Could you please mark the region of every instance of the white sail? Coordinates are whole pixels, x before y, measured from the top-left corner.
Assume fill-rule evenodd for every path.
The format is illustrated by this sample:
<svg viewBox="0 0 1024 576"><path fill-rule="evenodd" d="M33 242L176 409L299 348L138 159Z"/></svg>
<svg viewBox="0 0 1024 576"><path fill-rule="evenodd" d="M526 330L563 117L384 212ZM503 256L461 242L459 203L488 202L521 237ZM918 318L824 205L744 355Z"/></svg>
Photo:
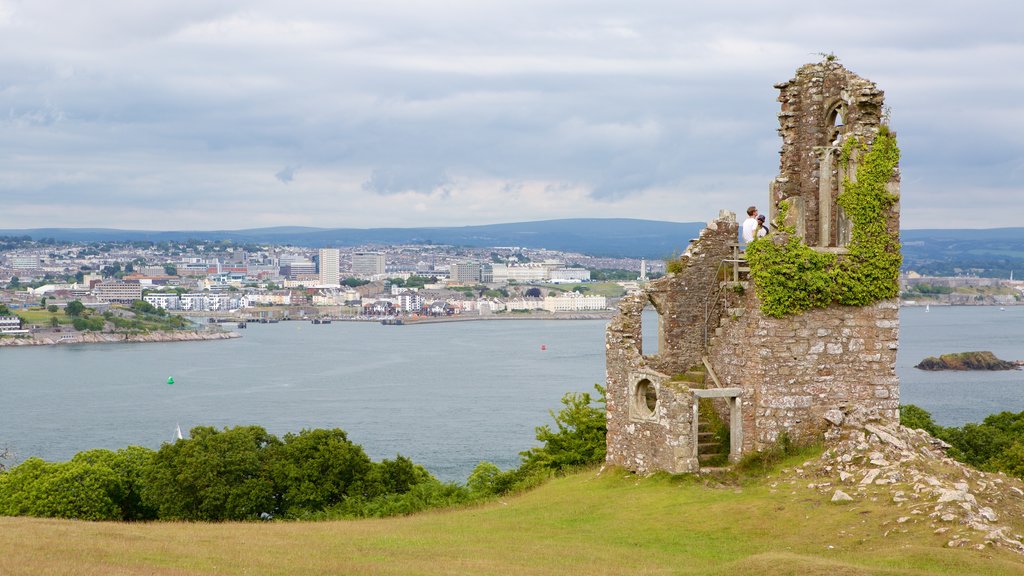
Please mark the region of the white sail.
<svg viewBox="0 0 1024 576"><path fill-rule="evenodd" d="M176 424L176 429L175 433L176 433L175 439L179 440L184 438L183 437L180 427L180 424Z"/></svg>

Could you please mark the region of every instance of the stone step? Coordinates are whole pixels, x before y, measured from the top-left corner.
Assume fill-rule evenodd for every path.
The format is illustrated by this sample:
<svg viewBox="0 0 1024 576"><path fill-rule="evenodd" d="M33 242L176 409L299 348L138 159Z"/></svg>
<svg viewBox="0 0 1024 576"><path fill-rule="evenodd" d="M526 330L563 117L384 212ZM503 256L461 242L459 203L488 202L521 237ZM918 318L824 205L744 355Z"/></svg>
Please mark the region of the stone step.
<svg viewBox="0 0 1024 576"><path fill-rule="evenodd" d="M704 474L710 474L723 473L728 471L731 469L728 467L701 467L697 473Z"/></svg>
<svg viewBox="0 0 1024 576"><path fill-rule="evenodd" d="M706 453L706 449L711 448L719 449L722 444L716 441L712 442L698 442L698 453Z"/></svg>
<svg viewBox="0 0 1024 576"><path fill-rule="evenodd" d="M698 462L702 462L721 457L721 453L715 453L713 454L698 454Z"/></svg>

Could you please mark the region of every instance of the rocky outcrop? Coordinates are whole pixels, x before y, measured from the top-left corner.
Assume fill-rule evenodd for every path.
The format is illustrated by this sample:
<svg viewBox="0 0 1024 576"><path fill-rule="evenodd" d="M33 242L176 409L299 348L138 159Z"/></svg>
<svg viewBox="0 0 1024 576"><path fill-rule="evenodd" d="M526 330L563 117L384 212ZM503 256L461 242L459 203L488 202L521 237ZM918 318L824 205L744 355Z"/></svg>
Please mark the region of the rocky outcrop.
<svg viewBox="0 0 1024 576"><path fill-rule="evenodd" d="M942 355L938 357L928 357L918 364L916 368L929 371L948 370L1007 370L1021 367L1021 361L1013 362L999 359L991 352L985 351L966 352Z"/></svg>
<svg viewBox="0 0 1024 576"><path fill-rule="evenodd" d="M171 342L213 340L220 340L240 337L239 333L228 331L167 331L132 334L114 333L78 332L0 339L0 346L24 346L78 344L89 343L110 343Z"/></svg>
<svg viewBox="0 0 1024 576"><path fill-rule="evenodd" d="M900 511L893 520L885 520L881 529L884 537L894 532L905 532L909 526L924 524L934 533L948 539L947 546L984 548L988 546L1002 546L1024 554L1023 536L1014 532L1009 526L1024 520L1024 482L1000 473L987 473L976 470L946 456L948 445L924 431L911 429L898 425L883 425L872 422L853 424L848 417L846 427L833 426L828 433L827 449L820 457L795 468L782 471L782 476L771 485L774 490L808 488L836 505L849 506L851 515L859 514L858 502L889 502Z"/></svg>

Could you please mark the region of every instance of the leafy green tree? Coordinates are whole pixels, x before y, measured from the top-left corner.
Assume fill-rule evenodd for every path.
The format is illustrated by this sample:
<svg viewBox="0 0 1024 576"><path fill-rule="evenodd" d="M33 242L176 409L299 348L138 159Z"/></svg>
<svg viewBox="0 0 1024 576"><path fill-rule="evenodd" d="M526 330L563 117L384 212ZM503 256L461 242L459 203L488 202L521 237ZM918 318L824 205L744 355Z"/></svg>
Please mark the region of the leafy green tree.
<svg viewBox="0 0 1024 576"><path fill-rule="evenodd" d="M104 463L74 461L62 463L48 463L36 458L31 458L0 476L0 513L7 515L27 515L43 517L73 518L87 520L111 520L120 518L120 512L117 502L122 488L117 473Z"/></svg>
<svg viewBox="0 0 1024 576"><path fill-rule="evenodd" d="M143 300L136 300L132 302L131 307L133 311L142 313L147 314L158 314L158 309L150 303Z"/></svg>
<svg viewBox="0 0 1024 576"><path fill-rule="evenodd" d="M532 287L527 289L523 294L527 297L538 298L542 296L542 292L540 288Z"/></svg>
<svg viewBox="0 0 1024 576"><path fill-rule="evenodd" d="M65 307L65 313L69 316L75 317L80 316L85 309L84 305L80 300L75 300L68 303Z"/></svg>
<svg viewBox="0 0 1024 576"><path fill-rule="evenodd" d="M574 467L600 463L604 461L606 450L605 440L606 434L605 410L593 404L605 402L604 389L600 385L594 384L599 395L596 399L589 393L567 393L562 399L563 409L557 413L551 412L557 429L553 430L547 425L536 427L536 438L545 445L521 453L525 466L535 466L559 471Z"/></svg>
<svg viewBox="0 0 1024 576"><path fill-rule="evenodd" d="M116 491L111 493L119 510L118 520L147 520L156 518L156 510L143 504L141 497L144 472L155 456L156 452L148 448L137 446L131 446L115 451L96 449L78 453L72 458L71 462L93 465L105 465L117 474L119 484Z"/></svg>
<svg viewBox="0 0 1024 576"><path fill-rule="evenodd" d="M345 432L339 429L302 430L299 434L286 434L282 445L275 447L271 467L272 476L280 496L279 510L286 515L294 515L302 511L316 511L338 504L349 494L363 485L371 469L372 463L361 447L349 441Z"/></svg>
<svg viewBox="0 0 1024 576"><path fill-rule="evenodd" d="M12 311L4 304L0 303L0 316L8 316L13 315Z"/></svg>
<svg viewBox="0 0 1024 576"><path fill-rule="evenodd" d="M934 421L930 413L915 405L902 405L900 408L900 424L909 428L926 430L929 434L937 437L941 435L941 428Z"/></svg>
<svg viewBox="0 0 1024 576"><path fill-rule="evenodd" d="M407 457L397 455L394 460L385 460L374 464L367 480L366 494L371 497L389 494L402 494L411 490L414 486L432 479L431 475L421 466L415 464Z"/></svg>
<svg viewBox="0 0 1024 576"><path fill-rule="evenodd" d="M52 304L46 307L47 311L51 313L51 314L55 313L59 311L59 307L56 305L52 305Z"/></svg>
<svg viewBox="0 0 1024 576"><path fill-rule="evenodd" d="M200 520L211 521L256 519L261 513L275 513L277 509L271 466L272 447L280 445L280 441L260 426L241 426L220 431L210 427L198 427L191 429L191 438L162 446L143 474L142 504L157 510L160 519Z"/></svg>
<svg viewBox="0 0 1024 576"><path fill-rule="evenodd" d="M8 288L15 289L19 288L21 286L20 279L16 276L12 276L10 279L8 284Z"/></svg>
<svg viewBox="0 0 1024 576"><path fill-rule="evenodd" d="M165 264L164 267L165 274L168 276L177 276L177 269L175 265L171 264Z"/></svg>

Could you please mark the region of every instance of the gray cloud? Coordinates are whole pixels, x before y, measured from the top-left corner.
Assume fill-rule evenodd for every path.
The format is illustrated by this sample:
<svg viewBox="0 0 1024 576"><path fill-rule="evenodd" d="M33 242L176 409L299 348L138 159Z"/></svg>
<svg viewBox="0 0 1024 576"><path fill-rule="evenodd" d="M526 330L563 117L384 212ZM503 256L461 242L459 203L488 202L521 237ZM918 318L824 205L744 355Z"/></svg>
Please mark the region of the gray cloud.
<svg viewBox="0 0 1024 576"><path fill-rule="evenodd" d="M286 166L275 174L275 178L281 182L286 184L291 182L294 180L295 174L299 168L298 166L292 166L288 165L290 166Z"/></svg>
<svg viewBox="0 0 1024 576"><path fill-rule="evenodd" d="M450 183L450 179L444 172L428 166L412 165L400 165L373 169L368 181L362 184L363 190L382 195L391 195L409 192L424 194L429 194L439 188L443 188Z"/></svg>
<svg viewBox="0 0 1024 576"><path fill-rule="evenodd" d="M421 6L390 0L366 4L246 0L131 3L99 0L81 6L60 0L0 0L0 155L11 160L0 163L0 228L49 225L161 227L171 209L177 227L200 227L226 209L248 222L346 226L456 225L547 218L557 206L559 216L621 216L706 220L724 206L736 210L762 199L778 167L776 83L790 78L797 67L827 51L886 91L903 150L903 221L906 226L1017 225L1016 212L1006 204L1024 196L1021 175L1024 147L1024 76L1014 73L1024 59L1024 40L1019 33L1024 4L990 0L973 2L970 10L915 0L902 3L867 1L850 14L791 0L694 6L659 0L634 3L529 0L492 4L461 0ZM399 193L416 196L415 212L387 209ZM281 182L289 185L289 205L280 203ZM282 165L274 178L266 178L266 167ZM61 210L87 201L92 210ZM973 190L969 206L959 200Z"/></svg>

